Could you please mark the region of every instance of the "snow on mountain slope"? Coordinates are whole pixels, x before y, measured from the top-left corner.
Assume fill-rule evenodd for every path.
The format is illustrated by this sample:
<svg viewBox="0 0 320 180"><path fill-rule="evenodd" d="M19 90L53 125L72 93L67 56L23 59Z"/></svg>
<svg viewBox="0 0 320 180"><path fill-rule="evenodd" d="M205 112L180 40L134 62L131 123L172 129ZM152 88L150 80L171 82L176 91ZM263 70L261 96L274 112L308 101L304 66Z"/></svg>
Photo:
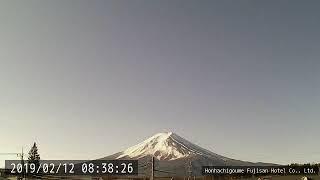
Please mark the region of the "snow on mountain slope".
<svg viewBox="0 0 320 180"><path fill-rule="evenodd" d="M159 133L151 137L140 143L125 150L106 157L100 159L100 160L119 159L135 159L139 160L139 172L141 176L146 175L150 175L150 166L145 166L146 164L150 164L151 156L156 158L155 164L157 169L163 169L167 170L172 173L167 174L167 172L164 173L160 171L156 172L156 176L185 176L189 175L189 171L186 170L186 164L191 164L193 175L198 176L202 176L202 167L205 166L268 166L275 165L276 164L264 163L257 163L233 159L222 156L200 147L190 142L174 133L170 132L163 133Z"/></svg>
<svg viewBox="0 0 320 180"><path fill-rule="evenodd" d="M192 156L197 155L218 159L224 160L225 161L230 159L225 157L224 157L209 151L198 146L188 141L174 133L170 132L163 133L159 133L136 145L131 147L120 153L117 159L128 157L130 158L134 158L138 159L147 156L153 156L159 160L174 160L188 157Z"/></svg>

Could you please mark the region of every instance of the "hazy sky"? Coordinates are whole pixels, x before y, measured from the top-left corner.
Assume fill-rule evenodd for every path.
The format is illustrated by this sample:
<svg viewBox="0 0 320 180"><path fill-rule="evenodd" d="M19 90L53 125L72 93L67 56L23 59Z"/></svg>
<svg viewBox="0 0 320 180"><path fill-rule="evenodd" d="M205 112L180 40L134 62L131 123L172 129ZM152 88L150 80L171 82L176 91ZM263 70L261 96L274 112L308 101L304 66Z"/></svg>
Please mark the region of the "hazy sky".
<svg viewBox="0 0 320 180"><path fill-rule="evenodd" d="M159 0L86 0L54 0L2 1L0 6L0 153L20 151L22 146L28 149L34 141L38 142L40 154L43 159L89 159L101 157L117 152L137 143L156 133L164 131L172 131L193 142L216 153L241 160L283 163L320 161L319 127L320 123L320 1L303 1L283 0L253 1Z"/></svg>

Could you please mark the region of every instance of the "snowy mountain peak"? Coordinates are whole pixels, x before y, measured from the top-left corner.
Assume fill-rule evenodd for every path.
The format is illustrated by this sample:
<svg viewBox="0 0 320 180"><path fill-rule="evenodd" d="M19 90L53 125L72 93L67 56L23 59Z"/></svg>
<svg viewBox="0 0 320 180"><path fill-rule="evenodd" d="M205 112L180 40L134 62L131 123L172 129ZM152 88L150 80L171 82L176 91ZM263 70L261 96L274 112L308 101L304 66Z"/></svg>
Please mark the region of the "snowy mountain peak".
<svg viewBox="0 0 320 180"><path fill-rule="evenodd" d="M121 152L117 159L129 157L130 158L134 158L138 159L147 156L153 156L159 160L174 160L187 157L194 155L216 156L223 157L202 148L188 141L183 138L172 132L164 132L162 133L158 133L142 142L125 150L125 151Z"/></svg>
<svg viewBox="0 0 320 180"><path fill-rule="evenodd" d="M151 137L144 141L163 141L167 139L175 133L171 132L161 132L163 133L158 133Z"/></svg>

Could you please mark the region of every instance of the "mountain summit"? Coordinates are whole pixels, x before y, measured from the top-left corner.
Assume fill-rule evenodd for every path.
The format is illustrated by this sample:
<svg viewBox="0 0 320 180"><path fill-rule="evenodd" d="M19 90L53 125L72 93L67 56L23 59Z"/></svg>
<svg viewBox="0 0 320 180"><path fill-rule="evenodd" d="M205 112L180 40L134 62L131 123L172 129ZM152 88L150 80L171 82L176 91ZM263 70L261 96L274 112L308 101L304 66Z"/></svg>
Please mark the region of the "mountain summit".
<svg viewBox="0 0 320 180"><path fill-rule="evenodd" d="M151 162L151 157L155 157L157 162L156 163L156 168L163 169L172 170L174 175L187 175L190 169L187 172L186 167L190 167L194 173L194 175L201 175L201 170L202 166L256 166L273 165L275 164L259 163L255 163L228 158L212 152L196 145L187 140L172 132L165 132L163 133L158 133L140 143L125 150L109 156L102 158L103 159L133 159L138 160L141 167L139 169L139 173L144 174L148 174L150 171L148 164ZM163 175L159 170L158 175Z"/></svg>
<svg viewBox="0 0 320 180"><path fill-rule="evenodd" d="M153 156L159 160L167 160L167 161L180 159L181 158L185 158L197 155L206 156L213 156L225 159L225 158L219 155L215 154L196 145L192 143L172 132L166 132L162 133L158 133L142 142L125 150L125 151L121 152L117 159L124 158L129 158L138 159L147 156Z"/></svg>

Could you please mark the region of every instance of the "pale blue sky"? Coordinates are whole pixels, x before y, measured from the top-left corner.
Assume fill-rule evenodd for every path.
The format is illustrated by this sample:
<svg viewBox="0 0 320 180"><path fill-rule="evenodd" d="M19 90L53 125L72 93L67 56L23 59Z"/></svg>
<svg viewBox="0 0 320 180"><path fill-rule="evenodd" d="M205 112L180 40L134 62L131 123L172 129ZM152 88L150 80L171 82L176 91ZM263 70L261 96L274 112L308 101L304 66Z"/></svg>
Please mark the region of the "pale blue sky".
<svg viewBox="0 0 320 180"><path fill-rule="evenodd" d="M0 68L0 152L19 151L21 146L28 148L35 140L38 144L42 158L51 159L88 159L102 157L124 149L158 132L172 131L201 146L219 154L242 160L280 163L301 162L320 162L319 132L320 102L320 22L320 1L294 1L290 0L275 1L239 1L137 0L89 1L73 0L39 1L31 0L27 1L1 0L0 5Z"/></svg>

